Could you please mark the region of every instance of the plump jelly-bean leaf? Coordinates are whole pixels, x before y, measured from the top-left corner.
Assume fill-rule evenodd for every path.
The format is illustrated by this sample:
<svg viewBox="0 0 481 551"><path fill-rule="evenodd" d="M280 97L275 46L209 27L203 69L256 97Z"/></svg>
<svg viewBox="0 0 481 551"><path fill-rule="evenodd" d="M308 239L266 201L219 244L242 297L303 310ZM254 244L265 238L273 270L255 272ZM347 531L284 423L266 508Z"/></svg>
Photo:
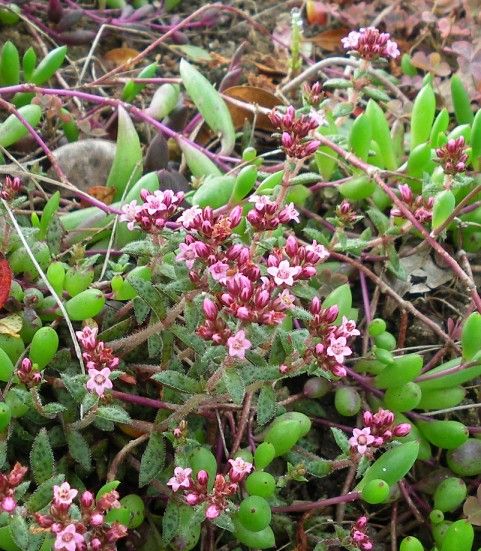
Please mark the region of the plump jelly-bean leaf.
<svg viewBox="0 0 481 551"><path fill-rule="evenodd" d="M53 76L56 71L60 68L65 58L67 51L67 46L61 46L49 52L40 62L33 72L30 81L38 86L44 83Z"/></svg>
<svg viewBox="0 0 481 551"><path fill-rule="evenodd" d="M207 79L192 65L183 58L180 63L180 74L184 85L188 93L206 122L214 132L220 134L222 147L221 154L228 154L232 152L235 144L235 130L230 113L224 101L218 92Z"/></svg>
<svg viewBox="0 0 481 551"><path fill-rule="evenodd" d="M7 148L17 142L28 134L28 130L16 116L15 114L11 114L4 122L0 124L0 145ZM36 105L27 105L18 109L18 113L33 127L35 127L39 124L42 112L40 106Z"/></svg>
<svg viewBox="0 0 481 551"><path fill-rule="evenodd" d="M436 446L445 449L450 449L457 448L468 440L469 432L465 425L457 421L451 420L435 420L431 421L418 421L417 425L420 430L427 440Z"/></svg>
<svg viewBox="0 0 481 551"><path fill-rule="evenodd" d="M451 77L451 92L455 115L459 124L472 124L474 117L471 107L471 103L469 95L462 81L460 76L456 74Z"/></svg>
<svg viewBox="0 0 481 551"><path fill-rule="evenodd" d="M431 131L434 119L436 104L435 95L431 85L427 84L419 91L414 101L411 117L411 151L420 144L428 141Z"/></svg>
<svg viewBox="0 0 481 551"><path fill-rule="evenodd" d="M461 346L463 354L463 358L468 361L472 359L476 353L478 353L481 349L481 343L479 340L479 336L481 333L481 314L477 312L472 312L466 320L463 325L461 339Z"/></svg>
<svg viewBox="0 0 481 551"><path fill-rule="evenodd" d="M172 84L168 83L160 86L154 94L150 104L146 111L149 115L158 120L165 118L176 106L180 96L180 87L176 84Z"/></svg>
<svg viewBox="0 0 481 551"><path fill-rule="evenodd" d="M220 170L209 157L200 150L185 139L180 138L176 141L181 149L188 167L193 176L200 178L200 177L209 175L216 176L220 176L223 174Z"/></svg>

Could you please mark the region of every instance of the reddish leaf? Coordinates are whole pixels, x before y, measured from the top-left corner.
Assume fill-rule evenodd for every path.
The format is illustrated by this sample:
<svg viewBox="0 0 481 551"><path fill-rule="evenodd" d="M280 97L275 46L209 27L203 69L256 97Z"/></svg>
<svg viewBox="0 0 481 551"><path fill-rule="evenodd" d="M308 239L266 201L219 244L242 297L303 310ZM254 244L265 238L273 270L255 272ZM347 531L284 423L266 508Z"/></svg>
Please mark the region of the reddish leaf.
<svg viewBox="0 0 481 551"><path fill-rule="evenodd" d="M2 308L9 296L12 279L12 271L7 260L0 255L0 308Z"/></svg>
<svg viewBox="0 0 481 551"><path fill-rule="evenodd" d="M126 47L121 47L110 50L104 55L104 59L115 66L120 66L124 64L129 62L137 56L140 52L134 49Z"/></svg>
<svg viewBox="0 0 481 551"><path fill-rule="evenodd" d="M307 0L306 7L307 20L310 25L316 24L321 25L325 25L327 22L327 16L328 16L324 3L316 0Z"/></svg>
<svg viewBox="0 0 481 551"><path fill-rule="evenodd" d="M337 51L342 49L341 39L349 34L350 29L346 27L340 27L333 29L329 29L318 34L308 39L314 44L319 47L323 50L331 52Z"/></svg>
<svg viewBox="0 0 481 551"><path fill-rule="evenodd" d="M98 185L94 186L91 186L85 191L90 195L101 201L105 204L108 205L112 204L114 198L115 192L115 188L105 186ZM86 207L90 206L87 201L82 200L81 204Z"/></svg>

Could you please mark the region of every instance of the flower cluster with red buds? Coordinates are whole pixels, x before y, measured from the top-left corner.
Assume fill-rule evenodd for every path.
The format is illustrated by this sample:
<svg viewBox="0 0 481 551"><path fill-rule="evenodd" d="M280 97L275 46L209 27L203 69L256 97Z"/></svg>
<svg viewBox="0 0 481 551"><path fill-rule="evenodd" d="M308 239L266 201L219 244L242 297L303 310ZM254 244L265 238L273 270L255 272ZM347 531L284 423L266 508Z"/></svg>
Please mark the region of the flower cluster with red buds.
<svg viewBox="0 0 481 551"><path fill-rule="evenodd" d="M406 184L401 184L399 188L401 198L415 218L421 223L425 223L431 220L434 201L433 197L425 198L421 196L414 197L414 195L410 187ZM398 218L405 218L403 213L399 208L395 207L391 209L391 216Z"/></svg>
<svg viewBox="0 0 481 551"><path fill-rule="evenodd" d="M354 428L353 435L349 440L350 448L360 455L364 455L372 448L380 448L394 438L406 436L411 431L411 425L408 423L394 424L394 414L388 410L380 409L377 413L373 414L369 411L365 411L363 415L363 421L365 426L361 429Z"/></svg>
<svg viewBox="0 0 481 551"><path fill-rule="evenodd" d="M272 201L268 196L262 195L253 195L249 198L249 202L253 203L254 207L247 215L247 219L255 231L266 231L275 230L281 224L285 224L291 221L299 222L299 213L295 208L293 202L283 207L279 207L276 202Z"/></svg>
<svg viewBox="0 0 481 551"><path fill-rule="evenodd" d="M338 377L344 377L347 373L343 364L346 356L352 355L352 351L348 344L349 339L360 334L353 320L348 320L344 315L342 322L339 326L333 325L340 312L336 304L328 308L322 308L321 303L318 297L314 297L310 306L310 312L313 317L309 324L309 329L311 336L315 337L319 342L309 349L306 354L314 357L321 366L329 371L334 375Z"/></svg>
<svg viewBox="0 0 481 551"><path fill-rule="evenodd" d="M138 205L136 199L122 207L123 214L120 217L120 221L127 222L127 226L131 231L137 226L146 232L157 233L164 228L166 222L176 214L180 205L184 199L184 192L179 192L175 193L171 190L156 190L153 193L143 188L140 195L144 204Z"/></svg>
<svg viewBox="0 0 481 551"><path fill-rule="evenodd" d="M352 207L349 201L344 199L340 204L336 206L336 216L339 222L344 226L350 226L356 221L357 217L356 213Z"/></svg>
<svg viewBox="0 0 481 551"><path fill-rule="evenodd" d="M239 205L232 209L228 215L216 213L211 207L207 207L200 209L197 205L183 211L182 215L178 218L177 222L181 223L184 228L198 235L198 238L212 245L217 245L223 242L231 235L234 228L238 226L242 218L242 207Z"/></svg>
<svg viewBox="0 0 481 551"><path fill-rule="evenodd" d="M0 511L10 514L13 513L17 506L17 502L15 496L15 489L21 484L28 469L17 462L8 474L0 473Z"/></svg>
<svg viewBox="0 0 481 551"><path fill-rule="evenodd" d="M120 362L119 358L113 355L111 348L105 346L105 342L97 340L97 328L92 328L87 326L82 329L84 330L75 332L82 348L82 356L85 361L89 377L85 387L91 392L95 392L100 398L104 396L106 389L111 389L113 385L110 378L112 370L116 368Z"/></svg>
<svg viewBox="0 0 481 551"><path fill-rule="evenodd" d="M54 551L116 551L118 540L127 536L127 527L117 522L109 523L106 520L106 513L112 509L120 508L119 495L115 490L111 491L96 499L90 491L84 491L79 500L81 518L73 517L71 509L74 500L78 495L78 490L72 488L66 481L60 485L54 486L52 503L48 514L35 513L35 519L40 528L50 531L55 537Z"/></svg>
<svg viewBox="0 0 481 551"><path fill-rule="evenodd" d="M396 43L390 39L390 33L380 33L378 29L373 27L361 28L358 31L351 31L346 37L342 38L342 44L345 49L355 53L364 59L368 60L372 60L379 57L396 59L401 54Z"/></svg>
<svg viewBox="0 0 481 551"><path fill-rule="evenodd" d="M321 123L320 117L313 114L297 116L293 106L289 106L284 114L281 113L277 110L273 110L269 115L271 122L282 131L281 140L282 147L288 157L302 159L311 155L319 148L320 141L313 138L310 135Z"/></svg>
<svg viewBox="0 0 481 551"><path fill-rule="evenodd" d="M19 368L16 370L16 374L20 381L26 386L30 388L37 386L42 382L42 376L41 372L37 371L32 363L30 359L24 358L21 363Z"/></svg>
<svg viewBox="0 0 481 551"><path fill-rule="evenodd" d="M313 107L317 108L323 99L324 98L324 94L321 83L317 81L311 85L312 84L305 82L303 88L303 95L306 102Z"/></svg>
<svg viewBox="0 0 481 551"><path fill-rule="evenodd" d="M467 156L464 137L461 136L455 139L451 139L442 147L436 149L436 154L446 174L453 174L465 172L466 168Z"/></svg>
<svg viewBox="0 0 481 551"><path fill-rule="evenodd" d="M352 527L350 535L352 544L362 551L369 551L373 549L373 544L371 540L366 533L368 524L368 520L366 516L361 516Z"/></svg>
<svg viewBox="0 0 481 551"><path fill-rule="evenodd" d="M195 478L192 478L192 468L175 467L174 472L174 476L166 483L172 488L173 492L183 490L185 502L189 505L194 506L204 503L208 504L205 513L205 517L210 520L217 518L220 514L228 508L228 501L230 497L238 491L239 485L252 470L254 465L245 461L241 458L229 459L230 469L227 476L219 474L216 475L212 490L209 492L208 488L209 474L204 470L200 470Z"/></svg>
<svg viewBox="0 0 481 551"><path fill-rule="evenodd" d="M0 198L6 201L12 201L17 195L21 188L22 183L20 178L16 177L12 178L10 176L6 176L5 180L0 188Z"/></svg>

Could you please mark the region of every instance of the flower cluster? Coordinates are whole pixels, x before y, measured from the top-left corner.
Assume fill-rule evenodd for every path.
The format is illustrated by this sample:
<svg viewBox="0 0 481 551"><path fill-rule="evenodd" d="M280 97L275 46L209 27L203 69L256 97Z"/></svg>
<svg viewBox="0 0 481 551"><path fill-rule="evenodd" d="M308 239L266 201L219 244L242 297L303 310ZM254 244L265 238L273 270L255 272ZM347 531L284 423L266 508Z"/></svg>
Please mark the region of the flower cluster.
<svg viewBox="0 0 481 551"><path fill-rule="evenodd" d="M253 195L249 198L249 202L254 203L254 208L247 215L247 219L253 228L257 231L266 231L276 229L280 224L284 224L291 221L299 222L299 213L295 208L293 202L281 208L267 196L261 195Z"/></svg>
<svg viewBox="0 0 481 551"><path fill-rule="evenodd" d="M432 210L434 202L433 197L425 198L421 196L414 197L412 190L408 185L402 183L399 187L401 198L414 216L420 223L424 223L430 221L432 216ZM391 216L398 218L402 218L405 216L400 209L396 207L391 209Z"/></svg>
<svg viewBox="0 0 481 551"><path fill-rule="evenodd" d="M15 498L15 489L21 484L28 469L17 462L9 473L7 474L0 473L0 511L10 514L14 511L17 505L17 502Z"/></svg>
<svg viewBox="0 0 481 551"><path fill-rule="evenodd" d="M114 489L96 500L91 492L85 490L79 499L80 509L80 518L77 518L72 509L73 500L78 496L78 490L72 488L65 482L58 486L54 486L52 503L48 514L35 513L36 523L43 529L49 531L55 536L54 551L116 551L117 547L116 542L127 535L127 528L118 522L108 523L105 518L106 513L111 509L120 507L119 495Z"/></svg>
<svg viewBox="0 0 481 551"><path fill-rule="evenodd" d="M171 190L162 191L157 190L152 193L150 191L143 189L140 194L144 204L138 205L136 200L122 207L123 214L120 217L120 221L127 222L128 229L133 230L136 225L146 232L156 233L163 229L168 219L172 218L176 213L180 205L184 199L184 192L175 193Z"/></svg>
<svg viewBox="0 0 481 551"><path fill-rule="evenodd" d="M319 299L315 296L310 305L310 312L313 317L309 324L309 330L311 335L320 341L307 351L307 355L313 355L321 366L325 369L329 370L332 374L338 377L344 377L347 373L343 364L345 357L352 354L352 350L347 344L349 339L360 334L353 320L348 320L344 315L342 322L339 326L333 325L339 314L339 310L336 305L323 309Z"/></svg>
<svg viewBox="0 0 481 551"><path fill-rule="evenodd" d="M464 172L466 168L467 157L464 137L462 136L455 139L450 139L443 147L436 149L436 154L441 163L446 174L454 174Z"/></svg>
<svg viewBox="0 0 481 551"><path fill-rule="evenodd" d="M293 106L289 106L284 114L276 110L272 111L269 115L271 122L282 131L281 142L283 148L287 156L293 158L302 159L311 155L317 150L320 144L319 140L313 139L310 135L312 131L318 128L322 121L319 117L314 114L304 115L297 117Z"/></svg>
<svg viewBox="0 0 481 551"><path fill-rule="evenodd" d="M322 86L318 81L312 84L312 85L306 82L303 87L303 96L306 102L313 107L317 108L324 97L324 93L322 89Z"/></svg>
<svg viewBox="0 0 481 551"><path fill-rule="evenodd" d="M20 190L22 184L21 179L17 177L11 178L10 176L6 176L5 180L3 184L0 189L0 198L6 201L10 201L14 199L17 195Z"/></svg>
<svg viewBox="0 0 481 551"><path fill-rule="evenodd" d="M105 342L97 340L97 329L86 326L83 330L76 333L82 348L83 353L82 355L85 361L88 371L89 379L86 384L87 389L91 392L95 392L99 397L103 397L106 389L111 389L113 385L110 376L113 369L119 365L119 358L113 355L111 349L105 346Z"/></svg>
<svg viewBox="0 0 481 551"><path fill-rule="evenodd" d="M32 363L30 359L24 358L21 363L20 367L16 370L16 374L20 381L29 388L31 388L39 385L42 380L42 374L38 371L33 368L35 367Z"/></svg>
<svg viewBox="0 0 481 551"><path fill-rule="evenodd" d="M181 489L184 491L184 497L187 504L193 506L203 503L207 504L205 515L206 519L214 519L227 509L229 497L236 493L239 487L239 483L252 471L253 465L240 458L228 460L231 466L227 476L217 474L211 491L208 490L208 482L209 478L208 473L204 470L200 470L194 480L192 477L192 468L175 467L174 471L174 475L167 483L175 493Z"/></svg>
<svg viewBox="0 0 481 551"><path fill-rule="evenodd" d="M389 33L380 33L378 29L373 27L361 28L358 31L351 31L347 37L342 38L342 44L345 49L356 53L361 57L367 60L371 60L379 57L396 59L400 54L397 43L391 40Z"/></svg>
<svg viewBox="0 0 481 551"><path fill-rule="evenodd" d="M365 455L370 448L378 448L389 442L392 438L405 436L411 431L411 424L405 423L396 425L394 422L394 414L388 410L380 409L377 413L373 414L367 410L363 415L364 428L360 429L356 428L353 431L353 435L349 440L350 448L361 455Z"/></svg>
<svg viewBox="0 0 481 551"><path fill-rule="evenodd" d="M373 544L371 540L366 533L367 529L368 521L367 517L361 516L356 522L351 529L350 537L354 546L363 551L369 551L373 549Z"/></svg>

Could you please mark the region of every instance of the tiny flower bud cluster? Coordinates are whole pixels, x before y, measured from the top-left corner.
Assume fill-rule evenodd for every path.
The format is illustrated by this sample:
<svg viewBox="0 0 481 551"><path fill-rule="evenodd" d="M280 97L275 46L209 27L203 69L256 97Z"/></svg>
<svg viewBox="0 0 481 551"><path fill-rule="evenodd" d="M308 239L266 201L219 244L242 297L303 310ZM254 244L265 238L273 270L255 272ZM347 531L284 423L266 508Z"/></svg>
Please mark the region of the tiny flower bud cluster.
<svg viewBox="0 0 481 551"><path fill-rule="evenodd" d="M249 198L249 202L254 203L254 208L247 215L247 220L256 231L265 231L274 230L281 224L285 224L291 221L299 222L299 213L295 208L293 202L281 208L273 201L264 195L253 195Z"/></svg>
<svg viewBox="0 0 481 551"><path fill-rule="evenodd" d="M29 388L37 386L41 383L42 379L42 374L38 371L35 370L33 365L30 359L24 358L21 363L20 367L16 370L16 374L20 381L24 384Z"/></svg>
<svg viewBox="0 0 481 551"><path fill-rule="evenodd" d="M411 431L411 425L406 422L395 426L394 419L394 414L388 410L380 409L377 413L373 414L367 410L363 415L364 428L360 429L354 428L353 435L349 440L350 448L360 455L364 455L368 452L369 448L378 448L389 442L392 438L406 436Z"/></svg>
<svg viewBox="0 0 481 551"><path fill-rule="evenodd" d="M78 490L71 488L68 483L64 482L60 486L56 485L53 490L53 498L49 514L35 513L35 519L40 528L50 531L55 536L54 551L117 551L117 541L127 535L127 528L118 522L106 523L105 516L109 510L120 507L119 494L115 490L107 493L96 500L91 492L85 490L79 499L81 519L74 518L71 509L74 500L78 494Z"/></svg>
<svg viewBox="0 0 481 551"><path fill-rule="evenodd" d="M424 223L430 221L432 217L432 210L434 202L433 197L425 198L421 196L414 197L412 190L408 185L402 183L399 187L401 198L417 220L421 223ZM403 218L404 215L400 209L396 207L391 209L391 216L398 218Z"/></svg>
<svg viewBox="0 0 481 551"><path fill-rule="evenodd" d="M368 521L367 517L361 516L356 522L351 529L351 539L354 546L363 551L369 551L373 549L373 544L371 540L366 533Z"/></svg>
<svg viewBox="0 0 481 551"><path fill-rule="evenodd" d="M361 28L358 31L351 31L348 36L341 40L344 48L355 53L366 60L372 60L379 57L396 59L400 54L397 43L391 40L389 33L380 33L378 29L373 27Z"/></svg>
<svg viewBox="0 0 481 551"><path fill-rule="evenodd" d="M303 95L307 103L313 107L317 108L324 97L324 93L322 89L322 85L318 81L312 84L312 85L306 82L303 87Z"/></svg>
<svg viewBox="0 0 481 551"><path fill-rule="evenodd" d="M12 201L17 195L21 188L22 182L18 177L11 178L10 176L6 176L5 180L0 190L0 198L6 201Z"/></svg>
<svg viewBox="0 0 481 551"><path fill-rule="evenodd" d="M150 191L143 189L140 194L144 204L138 205L136 200L122 207L123 214L120 217L120 221L127 222L127 226L131 231L137 226L146 232L157 233L163 229L168 219L172 218L176 213L180 205L184 199L184 192L175 193L171 190L167 190L163 191L157 190L152 193Z"/></svg>
<svg viewBox="0 0 481 551"><path fill-rule="evenodd" d="M175 467L174 471L174 475L167 483L175 493L181 489L184 493L184 497L187 504L193 506L203 503L207 503L207 508L205 513L205 517L210 520L217 518L221 513L227 509L229 497L236 493L239 487L239 483L252 471L253 465L240 458L228 460L231 466L227 476L216 474L214 485L210 493L207 486L209 478L208 473L204 470L199 471L195 480L192 477L192 468Z"/></svg>
<svg viewBox="0 0 481 551"><path fill-rule="evenodd" d="M28 469L17 462L9 473L7 474L0 473L0 511L10 514L13 513L17 506L17 502L15 498L15 489L21 484Z"/></svg>
<svg viewBox="0 0 481 551"><path fill-rule="evenodd" d="M443 147L436 149L436 154L443 167L446 174L453 174L465 172L466 168L467 157L464 137L462 136L455 139L450 139Z"/></svg>
<svg viewBox="0 0 481 551"><path fill-rule="evenodd" d="M268 115L273 124L282 131L281 142L283 148L287 156L293 158L302 159L311 155L319 148L320 141L308 136L311 132L319 127L320 121L318 117L311 115L303 115L297 118L294 106L289 106L284 115L275 109Z"/></svg>
<svg viewBox="0 0 481 551"><path fill-rule="evenodd" d="M86 326L83 330L76 333L78 339L81 345L83 353L82 355L88 370L89 379L86 384L86 388L91 392L95 392L99 397L103 397L106 389L111 389L113 385L110 379L111 371L119 365L119 358L113 355L111 349L105 346L105 342L97 340L97 329Z"/></svg>
<svg viewBox="0 0 481 551"><path fill-rule="evenodd" d="M337 326L334 323L339 313L339 308L335 305L323 310L319 299L316 296L312 301L310 307L310 311L313 317L309 324L309 330L311 335L317 339L320 339L318 343L307 351L308 356L314 356L318 362L323 368L328 370L334 375L338 377L344 377L347 373L343 364L345 357L353 354L351 349L347 344L349 338L360 335L360 333L353 320L349 320L344 316L341 325Z"/></svg>

